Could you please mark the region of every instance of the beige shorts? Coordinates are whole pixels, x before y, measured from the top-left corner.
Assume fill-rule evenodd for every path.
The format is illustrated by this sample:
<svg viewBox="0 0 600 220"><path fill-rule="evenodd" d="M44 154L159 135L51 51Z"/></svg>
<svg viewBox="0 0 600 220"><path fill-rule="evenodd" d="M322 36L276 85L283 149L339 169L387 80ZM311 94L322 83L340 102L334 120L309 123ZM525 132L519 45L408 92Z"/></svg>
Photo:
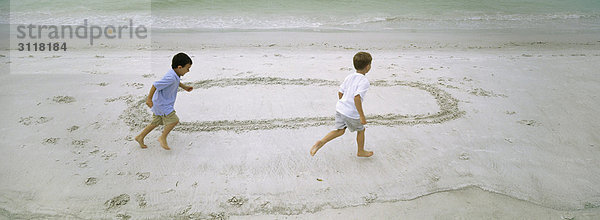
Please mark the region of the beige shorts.
<svg viewBox="0 0 600 220"><path fill-rule="evenodd" d="M153 119L151 123L153 125L167 125L178 122L179 120L178 116L176 115L175 111L172 111L172 112L165 116L153 115Z"/></svg>

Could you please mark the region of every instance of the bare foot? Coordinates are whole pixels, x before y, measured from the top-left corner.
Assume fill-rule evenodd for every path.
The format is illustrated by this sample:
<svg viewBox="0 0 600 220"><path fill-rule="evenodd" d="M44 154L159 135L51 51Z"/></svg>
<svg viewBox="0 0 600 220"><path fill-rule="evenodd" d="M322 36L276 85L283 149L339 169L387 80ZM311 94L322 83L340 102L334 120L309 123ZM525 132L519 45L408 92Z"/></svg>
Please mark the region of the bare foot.
<svg viewBox="0 0 600 220"><path fill-rule="evenodd" d="M359 151L357 154L358 157L369 157L373 155L373 152L371 151Z"/></svg>
<svg viewBox="0 0 600 220"><path fill-rule="evenodd" d="M138 136L135 137L135 139L140 145L140 147L144 149L147 148L147 145L144 144L144 142L143 138L138 135Z"/></svg>
<svg viewBox="0 0 600 220"><path fill-rule="evenodd" d="M317 152L323 145L322 140L321 142L320 140L316 142L315 145L314 144L310 151L310 155L313 156L317 153Z"/></svg>
<svg viewBox="0 0 600 220"><path fill-rule="evenodd" d="M159 143L160 141L161 147L162 147L166 150L170 150L170 149L167 143L166 138L167 137L163 137L161 135L158 139Z"/></svg>

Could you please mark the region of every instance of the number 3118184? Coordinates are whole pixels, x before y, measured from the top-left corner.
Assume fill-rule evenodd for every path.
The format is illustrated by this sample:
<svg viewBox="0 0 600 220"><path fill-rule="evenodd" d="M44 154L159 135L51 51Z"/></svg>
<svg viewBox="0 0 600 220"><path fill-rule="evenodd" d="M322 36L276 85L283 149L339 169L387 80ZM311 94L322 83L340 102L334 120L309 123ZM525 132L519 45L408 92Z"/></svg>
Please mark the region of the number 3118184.
<svg viewBox="0 0 600 220"><path fill-rule="evenodd" d="M67 47L66 42L62 42L62 43L58 42L54 43L33 43L27 42L29 43L18 43L18 50L21 51L61 51L59 50L67 51Z"/></svg>

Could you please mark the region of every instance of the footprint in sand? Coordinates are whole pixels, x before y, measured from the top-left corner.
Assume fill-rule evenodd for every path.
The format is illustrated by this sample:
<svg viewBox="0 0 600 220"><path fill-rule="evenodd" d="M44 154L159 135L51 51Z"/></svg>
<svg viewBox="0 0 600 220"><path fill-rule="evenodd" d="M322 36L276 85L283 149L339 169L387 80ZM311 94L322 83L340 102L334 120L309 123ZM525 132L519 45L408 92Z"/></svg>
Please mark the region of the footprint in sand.
<svg viewBox="0 0 600 220"><path fill-rule="evenodd" d="M94 155L100 152L100 151L97 146L94 146L94 149L89 152L90 155Z"/></svg>
<svg viewBox="0 0 600 220"><path fill-rule="evenodd" d="M139 83L135 82L133 83L126 83L125 85L129 87L133 87L137 89L141 89L144 88L144 84L143 83Z"/></svg>
<svg viewBox="0 0 600 220"><path fill-rule="evenodd" d="M234 196L228 200L227 201L230 205L239 207L243 205L249 199L239 196Z"/></svg>
<svg viewBox="0 0 600 220"><path fill-rule="evenodd" d="M86 179L85 184L88 185L93 185L97 183L98 179L94 177L90 177Z"/></svg>
<svg viewBox="0 0 600 220"><path fill-rule="evenodd" d="M145 194L141 194L137 193L135 195L137 203L138 201L138 206L141 208L143 208L147 206L147 202L145 196L147 195Z"/></svg>
<svg viewBox="0 0 600 220"><path fill-rule="evenodd" d="M153 78L156 76L154 74L150 73L151 74L145 74L141 76L144 78Z"/></svg>
<svg viewBox="0 0 600 220"><path fill-rule="evenodd" d="M131 219L131 216L127 214L120 213L115 216L117 219L123 220L127 220Z"/></svg>
<svg viewBox="0 0 600 220"><path fill-rule="evenodd" d="M366 204L369 204L375 202L378 197L379 196L375 193L369 193L369 195L365 196L363 196L363 198Z"/></svg>
<svg viewBox="0 0 600 220"><path fill-rule="evenodd" d="M469 160L470 158L469 154L467 153L462 153L459 157L460 160Z"/></svg>
<svg viewBox="0 0 600 220"><path fill-rule="evenodd" d="M76 101L74 97L70 96L54 96L52 100L57 103L62 104L66 104L71 103Z"/></svg>
<svg viewBox="0 0 600 220"><path fill-rule="evenodd" d="M72 145L79 147L82 147L90 141L89 139L86 139L82 140L74 140L72 141Z"/></svg>
<svg viewBox="0 0 600 220"><path fill-rule="evenodd" d="M534 126L539 126L540 124L540 123L534 120L519 120L521 121L517 121L517 123L521 124L536 127Z"/></svg>
<svg viewBox="0 0 600 220"><path fill-rule="evenodd" d="M122 194L106 201L105 204L107 207L107 209L111 209L120 207L127 204L130 200L130 196L127 194Z"/></svg>
<svg viewBox="0 0 600 220"><path fill-rule="evenodd" d="M88 161L85 161L80 163L77 165L81 168L85 168L88 167Z"/></svg>
<svg viewBox="0 0 600 220"><path fill-rule="evenodd" d="M150 172L144 172L142 173L138 172L137 174L136 172L137 180L144 180L149 178L150 174Z"/></svg>
<svg viewBox="0 0 600 220"><path fill-rule="evenodd" d="M72 132L80 128L79 127L79 126L74 125L67 129L69 132Z"/></svg>
<svg viewBox="0 0 600 220"><path fill-rule="evenodd" d="M49 144L53 144L53 145L57 143L60 139L61 138L47 138L43 140L42 143L42 144L46 145Z"/></svg>
<svg viewBox="0 0 600 220"><path fill-rule="evenodd" d="M42 124L47 122L53 119L52 117L47 117L43 116L35 118L32 116L28 116L30 117L21 117L19 121L21 124L28 126L34 124L32 125Z"/></svg>
<svg viewBox="0 0 600 220"><path fill-rule="evenodd" d="M112 158L117 156L117 154L115 153L104 153L100 156L105 160L107 160L112 159Z"/></svg>

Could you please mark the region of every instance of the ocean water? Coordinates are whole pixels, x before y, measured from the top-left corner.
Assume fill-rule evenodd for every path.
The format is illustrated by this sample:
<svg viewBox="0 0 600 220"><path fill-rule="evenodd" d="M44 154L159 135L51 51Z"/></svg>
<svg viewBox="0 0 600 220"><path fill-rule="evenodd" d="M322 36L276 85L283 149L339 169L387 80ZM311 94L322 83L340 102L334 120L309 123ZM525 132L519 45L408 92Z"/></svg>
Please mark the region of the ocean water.
<svg viewBox="0 0 600 220"><path fill-rule="evenodd" d="M281 1L261 0L250 1L228 0L130 0L126 1L110 0L92 0L84 2L75 0L0 0L0 11L10 11L9 15L5 14L0 15L0 22L14 24L32 24L75 25L82 24L85 18L92 24L103 25L114 24L130 19L155 29L176 29L200 31L260 31L264 30L279 31L376 31L462 29L468 30L491 29L545 29L568 30L600 30L600 0L459 0L455 1L441 0L407 0L403 1L385 0L353 1L347 0L337 1L315 0L296 1L286 0Z"/></svg>

